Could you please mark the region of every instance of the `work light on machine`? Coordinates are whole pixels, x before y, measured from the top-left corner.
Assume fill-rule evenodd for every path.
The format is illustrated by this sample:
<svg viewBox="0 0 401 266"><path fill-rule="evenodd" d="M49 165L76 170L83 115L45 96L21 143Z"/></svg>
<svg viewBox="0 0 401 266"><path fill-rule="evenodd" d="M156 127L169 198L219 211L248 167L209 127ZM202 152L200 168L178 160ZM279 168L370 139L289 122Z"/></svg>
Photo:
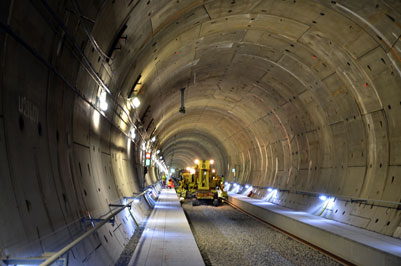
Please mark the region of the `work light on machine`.
<svg viewBox="0 0 401 266"><path fill-rule="evenodd" d="M215 169L212 169L212 173L215 173Z"/></svg>
<svg viewBox="0 0 401 266"><path fill-rule="evenodd" d="M199 160L197 159L193 162L198 165L199 164Z"/></svg>
<svg viewBox="0 0 401 266"><path fill-rule="evenodd" d="M212 158L210 161L210 164L214 164L214 160Z"/></svg>

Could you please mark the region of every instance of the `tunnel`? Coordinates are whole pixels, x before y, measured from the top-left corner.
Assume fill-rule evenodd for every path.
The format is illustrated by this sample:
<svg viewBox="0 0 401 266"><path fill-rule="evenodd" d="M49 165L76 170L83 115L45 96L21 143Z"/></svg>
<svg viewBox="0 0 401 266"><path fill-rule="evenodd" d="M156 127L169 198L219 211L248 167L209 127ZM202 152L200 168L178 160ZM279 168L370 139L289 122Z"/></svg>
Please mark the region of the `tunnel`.
<svg viewBox="0 0 401 266"><path fill-rule="evenodd" d="M161 182L162 174L192 166L195 159L214 160L216 173L223 176L230 192L250 199L269 200L272 204L361 229L399 244L401 240L401 4L399 0L165 0L94 0L90 1L24 0L1 0L0 5L1 20L0 35L0 172L0 258L5 266L7 258L30 258L57 251L96 225L95 220L110 212L112 204L121 204ZM135 224L124 215L116 216L115 224L108 223L69 251L68 265L114 265L136 229ZM326 198L331 198L335 206L321 206ZM400 260L401 250L399 245L394 251ZM142 211L144 216L149 211L145 203ZM392 265L395 260L381 264Z"/></svg>

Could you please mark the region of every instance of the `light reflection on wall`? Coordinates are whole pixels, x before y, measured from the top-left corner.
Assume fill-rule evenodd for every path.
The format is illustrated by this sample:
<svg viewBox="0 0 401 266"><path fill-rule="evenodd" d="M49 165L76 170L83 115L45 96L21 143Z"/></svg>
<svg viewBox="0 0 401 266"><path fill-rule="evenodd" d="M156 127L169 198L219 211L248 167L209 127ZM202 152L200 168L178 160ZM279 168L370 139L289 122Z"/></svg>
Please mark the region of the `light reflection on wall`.
<svg viewBox="0 0 401 266"><path fill-rule="evenodd" d="M278 193L277 189L268 189L266 196L263 199L263 200L270 201L273 199L277 196L277 191Z"/></svg>
<svg viewBox="0 0 401 266"><path fill-rule="evenodd" d="M132 142L131 138L127 138L127 155L129 156L130 155L131 143Z"/></svg>
<svg viewBox="0 0 401 266"><path fill-rule="evenodd" d="M99 129L100 120L100 116L101 116L99 112L96 109L95 111L94 109L92 118L94 129L97 130Z"/></svg>

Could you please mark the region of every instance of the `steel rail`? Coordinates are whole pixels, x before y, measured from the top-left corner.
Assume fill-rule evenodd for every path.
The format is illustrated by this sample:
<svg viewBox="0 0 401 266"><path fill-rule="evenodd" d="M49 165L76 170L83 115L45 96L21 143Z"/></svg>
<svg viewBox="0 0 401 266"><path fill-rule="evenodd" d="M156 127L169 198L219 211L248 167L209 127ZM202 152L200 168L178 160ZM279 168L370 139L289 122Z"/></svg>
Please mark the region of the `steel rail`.
<svg viewBox="0 0 401 266"><path fill-rule="evenodd" d="M285 235L286 235L294 240L306 245L318 251L319 252L324 254L337 262L338 262L343 265L350 266L354 266L356 265L352 263L318 246L314 244L285 230L262 219L244 210L230 201L229 200L225 200L226 205L227 204L238 211L243 213L260 222Z"/></svg>

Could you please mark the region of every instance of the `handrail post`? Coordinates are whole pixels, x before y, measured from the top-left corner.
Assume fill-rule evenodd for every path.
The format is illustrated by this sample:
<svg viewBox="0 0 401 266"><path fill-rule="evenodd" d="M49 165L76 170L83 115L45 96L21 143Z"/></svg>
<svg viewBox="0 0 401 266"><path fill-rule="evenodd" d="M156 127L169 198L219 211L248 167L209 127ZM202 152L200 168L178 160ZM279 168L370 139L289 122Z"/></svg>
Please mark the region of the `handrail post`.
<svg viewBox="0 0 401 266"><path fill-rule="evenodd" d="M130 207L128 210L131 217L135 223L137 228L138 226L139 228L139 225L135 218L134 217L132 213Z"/></svg>
<svg viewBox="0 0 401 266"><path fill-rule="evenodd" d="M55 262L60 257L71 249L87 237L89 236L95 232L101 227L127 207L131 206L133 202L131 201L125 205L105 218L102 222L99 223L94 227L67 245L59 251L55 253L44 261L44 262L39 265L40 266L48 266ZM135 197L137 198L143 195L147 192L147 190Z"/></svg>
<svg viewBox="0 0 401 266"><path fill-rule="evenodd" d="M150 203L146 197L146 195L143 196L145 197L143 197L149 208L153 208L152 207Z"/></svg>

